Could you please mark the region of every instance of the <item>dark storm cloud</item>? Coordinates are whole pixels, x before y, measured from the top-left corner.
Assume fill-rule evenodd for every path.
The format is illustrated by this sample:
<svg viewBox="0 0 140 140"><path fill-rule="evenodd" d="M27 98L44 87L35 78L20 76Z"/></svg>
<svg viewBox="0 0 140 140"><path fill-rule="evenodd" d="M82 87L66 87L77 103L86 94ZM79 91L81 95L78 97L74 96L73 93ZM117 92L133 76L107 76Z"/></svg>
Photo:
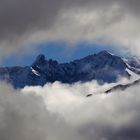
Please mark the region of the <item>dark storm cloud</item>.
<svg viewBox="0 0 140 140"><path fill-rule="evenodd" d="M35 28L37 28L43 26L45 23L45 26L48 26L53 23L54 16L58 14L57 13L59 7L59 3L57 0L54 4L53 1L41 0L7 0L5 1L0 1L0 23L1 37L7 37L10 35L14 35L21 34L27 31L27 30L29 31Z"/></svg>
<svg viewBox="0 0 140 140"><path fill-rule="evenodd" d="M54 0L4 0L6 1L1 0L0 3L0 28L1 34L0 32L0 37L4 37L6 38L10 36L11 35L15 35L22 34L27 31L30 31L36 29L45 27L48 28L52 25L55 21L54 21L59 14L59 11L64 8L64 9L71 8L74 6L80 7L83 6L88 6L89 3L93 3L93 8L97 2L98 3L100 2L87 0L88 1L78 0L73 1L69 0L58 0L60 1ZM99 3L102 4L104 3Z"/></svg>
<svg viewBox="0 0 140 140"><path fill-rule="evenodd" d="M38 30L41 28L48 28L53 25L53 24L58 15L59 17L59 11L63 9L68 10L66 9L70 9L74 7L82 7L89 8L87 7L96 8L107 6L109 6L115 2L116 2L123 6L124 8L135 11L135 12L140 11L139 8L140 2L137 0L132 1L128 0L121 0L123 1L117 0L116 1L110 0L73 0L75 1L67 0L18 0L0 0L0 35L1 39L5 38L9 38L9 36L17 35L34 30Z"/></svg>

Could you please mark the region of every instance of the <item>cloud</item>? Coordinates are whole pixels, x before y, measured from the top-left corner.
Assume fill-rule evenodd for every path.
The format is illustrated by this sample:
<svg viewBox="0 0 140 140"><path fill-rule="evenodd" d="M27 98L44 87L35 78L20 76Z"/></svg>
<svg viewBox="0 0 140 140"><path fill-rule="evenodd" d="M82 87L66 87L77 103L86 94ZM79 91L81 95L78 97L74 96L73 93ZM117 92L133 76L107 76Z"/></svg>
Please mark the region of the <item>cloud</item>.
<svg viewBox="0 0 140 140"><path fill-rule="evenodd" d="M50 41L52 40L57 41L61 40L62 41L73 42L77 42L85 40L99 43L114 44L123 48L127 48L131 49L133 53L135 53L139 52L139 40L140 36L139 31L139 22L140 24L139 13L140 13L139 6L140 2L137 0L132 1L128 0L97 0L87 0L86 2L83 0L77 0L73 1L69 0L58 0L60 1L52 0L11 0L7 0L3 1L1 0L0 4L0 56L2 56L22 50L21 53L27 49L31 48L32 44L44 41ZM135 47L135 52L133 51Z"/></svg>
<svg viewBox="0 0 140 140"><path fill-rule="evenodd" d="M66 85L57 82L53 84L49 84L42 88L40 87L26 87L23 91L27 93L33 92L43 98L47 108L51 113L58 114L66 121L69 126L72 126L75 132L79 132L78 134L81 139L93 140L132 140L136 139L136 140L140 139L140 134L139 136L140 129L140 125L139 121L140 115L140 111L139 107L140 105L139 86L134 87L122 92L118 91L107 95L103 93L104 90L113 85L108 85L100 86L94 82L90 83L82 84L78 83L74 85ZM95 94L90 98L86 98L85 95L91 93Z"/></svg>
<svg viewBox="0 0 140 140"><path fill-rule="evenodd" d="M48 84L43 87L26 87L22 90L15 90L1 82L0 89L0 139L5 140L13 140L17 139L24 140L66 140L86 140L128 140L140 140L140 112L140 103L139 86L136 86L125 91L117 91L113 93L109 94L104 94L105 90L113 86L114 84L108 84L100 86L95 82L84 83L86 84L77 83L73 85L63 84L56 82L52 84ZM93 96L89 98L84 97L92 92Z"/></svg>
<svg viewBox="0 0 140 140"><path fill-rule="evenodd" d="M41 97L35 95L30 92L29 94L26 94L20 91L16 91L10 87L6 85L1 83L0 88L0 139L3 140L13 140L17 139L24 140L59 140L71 140L71 138L78 140L80 140L80 137L77 132L62 119L60 115L56 115L51 113L47 110L45 105ZM68 135L72 137L67 137Z"/></svg>

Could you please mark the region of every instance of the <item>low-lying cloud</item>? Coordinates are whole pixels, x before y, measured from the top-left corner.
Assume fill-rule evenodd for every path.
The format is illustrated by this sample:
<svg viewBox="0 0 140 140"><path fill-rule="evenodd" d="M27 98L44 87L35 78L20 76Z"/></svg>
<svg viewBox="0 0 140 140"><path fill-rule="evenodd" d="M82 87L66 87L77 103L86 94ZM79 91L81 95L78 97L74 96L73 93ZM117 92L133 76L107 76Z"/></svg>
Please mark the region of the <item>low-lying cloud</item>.
<svg viewBox="0 0 140 140"><path fill-rule="evenodd" d="M139 86L136 86L125 91L117 91L108 95L103 92L108 88L112 87L114 85L104 85L100 86L95 82L84 83L86 84L77 83L73 85L62 84L58 82L51 84L47 84L43 87L26 87L22 90L15 90L11 88L11 87L1 83L0 90L0 139L5 140L13 140L17 139L24 140L72 140L70 139L77 140L129 140L140 140L140 103ZM87 94L93 94L93 96L89 98L85 98Z"/></svg>
<svg viewBox="0 0 140 140"><path fill-rule="evenodd" d="M17 139L24 140L67 140L71 140L71 138L78 140L80 140L79 136L71 126L67 125L67 123L62 119L60 115L53 115L51 112L47 111L46 107L42 98L31 93L27 94L24 93L20 91L16 91L14 90L10 87L3 84L0 87L0 139L3 140L19 140Z"/></svg>
<svg viewBox="0 0 140 140"><path fill-rule="evenodd" d="M42 96L49 111L61 115L68 124L74 126L75 131L80 132L80 136L84 139L90 140L94 139L95 140L131 140L136 139L136 140L140 139L140 134L139 136L140 129L140 125L139 121L140 115L140 103L139 86L134 87L129 89L125 91L117 91L113 93L109 94L103 94L107 87L108 88L113 85L108 85L100 86L94 82L83 84L76 84L71 86L59 83L55 83L50 85L46 85L43 89L39 87L33 88L32 87L23 89L26 91L33 91L38 94ZM85 95L93 93L93 96L90 98L86 98Z"/></svg>

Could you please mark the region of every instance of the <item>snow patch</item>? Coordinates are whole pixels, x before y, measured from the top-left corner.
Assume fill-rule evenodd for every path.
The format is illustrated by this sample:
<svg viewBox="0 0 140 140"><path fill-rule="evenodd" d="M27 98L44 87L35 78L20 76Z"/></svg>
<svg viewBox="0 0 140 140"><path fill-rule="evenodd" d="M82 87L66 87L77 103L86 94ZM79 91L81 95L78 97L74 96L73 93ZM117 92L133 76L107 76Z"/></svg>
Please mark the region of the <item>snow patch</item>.
<svg viewBox="0 0 140 140"><path fill-rule="evenodd" d="M40 76L40 74L35 70L31 67L32 72L37 76Z"/></svg>

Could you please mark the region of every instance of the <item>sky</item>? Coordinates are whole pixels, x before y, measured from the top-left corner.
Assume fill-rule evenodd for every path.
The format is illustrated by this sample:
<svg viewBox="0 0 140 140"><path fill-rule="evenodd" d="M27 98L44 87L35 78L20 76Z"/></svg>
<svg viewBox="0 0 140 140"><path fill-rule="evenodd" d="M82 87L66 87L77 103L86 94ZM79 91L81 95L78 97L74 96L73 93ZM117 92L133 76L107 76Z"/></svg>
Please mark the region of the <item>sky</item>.
<svg viewBox="0 0 140 140"><path fill-rule="evenodd" d="M0 0L0 54L1 66L22 65L27 65L31 63L34 59L37 54L46 52L45 53L46 56L57 59L61 62L68 61L88 55L88 51L92 52L96 52L96 50L106 49L110 48L111 53L114 49L118 55L122 53L127 55L129 53L135 55L140 56L139 43L140 45L140 32L139 27L140 21L139 16L140 12L139 7L140 2L137 0L85 0L74 0L76 1L68 0L6 0L4 1ZM90 51L90 47L86 47L86 50L82 48L85 43L82 42L87 42L87 44L97 44L91 46L95 49L91 50ZM64 58L64 54L65 50L71 50L67 53L67 57ZM54 52L58 49L60 54ZM61 59L59 56L62 53ZM83 53L85 50L85 54Z"/></svg>
<svg viewBox="0 0 140 140"><path fill-rule="evenodd" d="M46 57L46 59L51 59L56 60L60 63L70 62L71 61L85 57L89 55L97 53L101 51L106 50L119 56L126 56L126 57L130 56L130 53L125 54L122 50L121 54L119 50L118 52L117 49L113 48L110 46L101 45L92 43L84 42L83 42L76 44L76 48L75 46L71 47L67 47L68 44L65 42L50 42L46 43L36 44L36 46L34 46L35 49L28 53L19 55L17 54L13 54L9 55L2 60L0 64L1 64L2 67L9 66L27 66L31 65L39 54L44 54Z"/></svg>

